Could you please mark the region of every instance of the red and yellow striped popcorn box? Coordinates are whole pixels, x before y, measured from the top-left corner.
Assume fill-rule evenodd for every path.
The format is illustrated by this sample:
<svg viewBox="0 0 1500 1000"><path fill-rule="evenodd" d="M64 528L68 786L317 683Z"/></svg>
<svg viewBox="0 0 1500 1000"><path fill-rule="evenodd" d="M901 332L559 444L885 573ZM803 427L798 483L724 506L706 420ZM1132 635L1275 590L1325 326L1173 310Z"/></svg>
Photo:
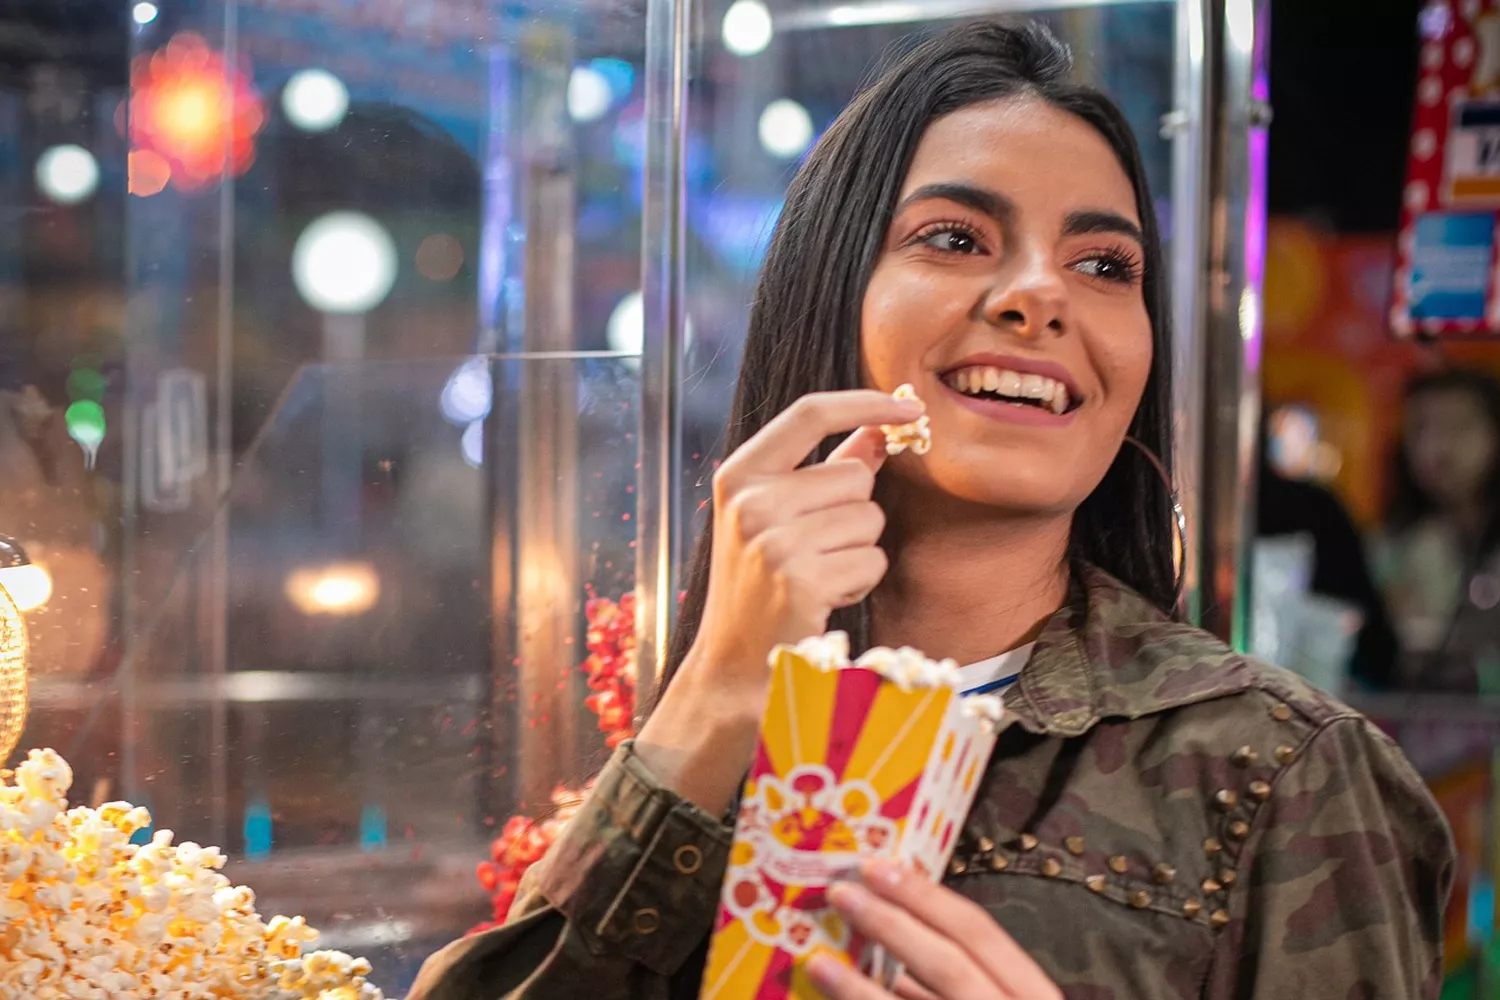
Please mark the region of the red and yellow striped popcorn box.
<svg viewBox="0 0 1500 1000"><path fill-rule="evenodd" d="M870 858L891 857L936 880L945 871L993 747L1001 710L998 698L960 696L956 664L932 661L914 650L875 649L850 662L847 637L837 632L776 650L771 657L772 683L755 759L745 786L701 995L704 1000L764 1000L819 997L802 967L815 951L825 950L882 979L894 978L895 966L876 948L868 947L827 904L826 889Z"/></svg>

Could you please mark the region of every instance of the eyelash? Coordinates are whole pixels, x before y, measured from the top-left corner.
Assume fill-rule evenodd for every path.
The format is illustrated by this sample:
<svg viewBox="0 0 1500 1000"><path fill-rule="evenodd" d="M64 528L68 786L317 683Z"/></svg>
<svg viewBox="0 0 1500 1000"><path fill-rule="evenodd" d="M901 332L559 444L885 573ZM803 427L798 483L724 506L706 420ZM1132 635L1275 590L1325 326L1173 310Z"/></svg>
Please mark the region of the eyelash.
<svg viewBox="0 0 1500 1000"><path fill-rule="evenodd" d="M1127 286L1133 286L1141 281L1143 274L1142 264L1135 255L1121 248L1112 248L1093 252L1087 256L1079 258L1070 266L1077 270L1080 264L1091 262L1119 268L1120 272L1117 276L1111 277L1099 274L1085 275L1100 280Z"/></svg>
<svg viewBox="0 0 1500 1000"><path fill-rule="evenodd" d="M959 221L942 221L926 225L911 238L912 246L926 244L932 249L942 254L971 255L984 249L979 232L970 224ZM1137 256L1122 248L1111 248L1093 251L1089 255L1076 259L1070 266L1077 270L1080 264L1091 262L1120 269L1116 276L1082 273L1086 276L1111 283L1129 286L1139 283L1143 275L1143 267ZM944 234L964 236L973 241L975 250L967 252L939 247L929 243L933 238Z"/></svg>
<svg viewBox="0 0 1500 1000"><path fill-rule="evenodd" d="M972 226L966 223L957 221L944 221L930 224L922 228L912 237L911 245L927 244L932 249L945 254L970 255L984 248L979 232ZM974 242L974 252L966 252L943 248L929 244L932 238L944 234L965 236Z"/></svg>

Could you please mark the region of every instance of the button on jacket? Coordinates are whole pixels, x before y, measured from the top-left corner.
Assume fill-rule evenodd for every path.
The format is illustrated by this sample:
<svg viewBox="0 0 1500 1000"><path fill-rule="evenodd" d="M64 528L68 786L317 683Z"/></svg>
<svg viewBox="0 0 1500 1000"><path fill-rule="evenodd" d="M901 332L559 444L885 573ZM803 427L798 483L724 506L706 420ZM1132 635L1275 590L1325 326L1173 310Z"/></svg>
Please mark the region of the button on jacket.
<svg viewBox="0 0 1500 1000"><path fill-rule="evenodd" d="M1289 673L1239 655L1202 631L1172 622L1140 596L1098 569L1079 568L1069 604L1048 623L1019 681L1006 695L1007 719L945 884L983 905L1072 1000L1274 1000L1400 1000L1437 997L1442 977L1441 926L1455 863L1451 835L1428 791L1394 744L1367 720ZM696 997L733 829L659 785L626 743L606 766L593 795L526 879L507 926L458 941L428 960L410 996L414 1000L499 1000L506 997L671 1000Z"/></svg>

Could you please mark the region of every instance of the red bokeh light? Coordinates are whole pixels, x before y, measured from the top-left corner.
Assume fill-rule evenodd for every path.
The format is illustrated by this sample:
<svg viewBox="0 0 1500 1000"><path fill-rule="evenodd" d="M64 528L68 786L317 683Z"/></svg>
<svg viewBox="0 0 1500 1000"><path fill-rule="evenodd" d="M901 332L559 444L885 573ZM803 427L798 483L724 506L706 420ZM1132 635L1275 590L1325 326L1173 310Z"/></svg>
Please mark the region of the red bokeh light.
<svg viewBox="0 0 1500 1000"><path fill-rule="evenodd" d="M169 166L171 184L181 190L195 190L225 177L241 175L254 161L254 140L264 123L263 105L246 72L209 47L200 36L182 32L160 50L137 57L132 66L129 129L133 151L153 153Z"/></svg>

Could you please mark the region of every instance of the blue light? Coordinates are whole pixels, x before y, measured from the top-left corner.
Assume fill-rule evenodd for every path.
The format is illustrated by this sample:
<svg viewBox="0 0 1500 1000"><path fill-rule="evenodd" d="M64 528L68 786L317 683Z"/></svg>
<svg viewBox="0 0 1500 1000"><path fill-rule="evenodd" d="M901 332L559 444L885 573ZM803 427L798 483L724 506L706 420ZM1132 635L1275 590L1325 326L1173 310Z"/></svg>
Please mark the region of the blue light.
<svg viewBox="0 0 1500 1000"><path fill-rule="evenodd" d="M729 267L751 272L759 266L783 207L781 199L717 194L693 200L690 205L690 222L694 230Z"/></svg>
<svg viewBox="0 0 1500 1000"><path fill-rule="evenodd" d="M271 808L267 800L260 798L248 804L245 812L243 832L245 847L244 857L248 860L259 860L271 855L273 840L273 820Z"/></svg>
<svg viewBox="0 0 1500 1000"><path fill-rule="evenodd" d="M635 70L632 65L622 60L610 58L594 59L589 65L591 69L602 77L608 82L615 102L623 102L631 96L634 88Z"/></svg>
<svg viewBox="0 0 1500 1000"><path fill-rule="evenodd" d="M360 823L360 848L363 853L384 849L387 845L387 833L388 825L385 810L378 804L367 804L363 807Z"/></svg>
<svg viewBox="0 0 1500 1000"><path fill-rule="evenodd" d="M461 438L461 448L464 459L469 466L476 469L483 467L484 439L483 431L484 425L482 420L476 420L466 428Z"/></svg>
<svg viewBox="0 0 1500 1000"><path fill-rule="evenodd" d="M466 426L487 416L492 404L493 389L487 359L483 357L475 357L467 360L451 374L441 394L440 406L444 417L455 426Z"/></svg>

